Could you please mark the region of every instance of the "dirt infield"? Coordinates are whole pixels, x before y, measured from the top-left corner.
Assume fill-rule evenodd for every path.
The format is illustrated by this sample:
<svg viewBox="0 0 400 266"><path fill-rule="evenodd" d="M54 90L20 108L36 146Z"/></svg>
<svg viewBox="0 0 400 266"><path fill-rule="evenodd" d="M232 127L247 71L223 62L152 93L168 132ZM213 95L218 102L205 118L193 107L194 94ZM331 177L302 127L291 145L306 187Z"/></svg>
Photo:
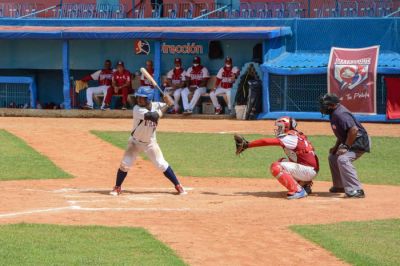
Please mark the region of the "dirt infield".
<svg viewBox="0 0 400 266"><path fill-rule="evenodd" d="M176 251L185 261L192 265L288 265L297 264L320 265L339 265L343 263L326 251L294 234L287 227L294 224L328 223L342 221L399 218L400 187L369 185L365 186L367 198L360 200L351 200L327 193L330 183L317 181L314 187L315 194L303 200L291 201L283 199L284 193L279 184L273 180L249 179L203 178L184 177L181 182L191 190L187 196L175 196L167 179L146 161L139 160L136 166L129 174L125 185L126 193L117 198L106 195L114 182L115 173L122 155L122 151L90 134L88 130L130 130L131 119L76 119L0 118L0 126L23 139L34 148L51 159L60 167L77 178L61 180L3 181L0 193L0 223L30 222L35 223L80 224L94 224L116 226L139 226L145 228ZM161 121L159 131L198 132L233 132L270 134L273 122L265 121L258 122L198 120L166 120ZM400 136L400 125L390 125L366 124L368 131L373 135ZM331 134L328 123L302 123L302 129L309 134Z"/></svg>

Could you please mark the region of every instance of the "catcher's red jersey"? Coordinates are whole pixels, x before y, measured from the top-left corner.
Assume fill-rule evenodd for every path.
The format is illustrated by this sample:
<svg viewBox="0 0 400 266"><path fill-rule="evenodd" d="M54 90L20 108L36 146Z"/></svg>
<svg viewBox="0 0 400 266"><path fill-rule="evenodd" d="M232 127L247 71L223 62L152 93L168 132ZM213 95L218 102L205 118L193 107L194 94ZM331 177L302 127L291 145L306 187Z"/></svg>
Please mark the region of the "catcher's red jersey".
<svg viewBox="0 0 400 266"><path fill-rule="evenodd" d="M319 165L318 158L315 153L312 144L308 140L306 136L302 133L297 131L291 130L285 135L278 138L284 150L290 161L298 163L304 165L313 167L317 172L319 169Z"/></svg>

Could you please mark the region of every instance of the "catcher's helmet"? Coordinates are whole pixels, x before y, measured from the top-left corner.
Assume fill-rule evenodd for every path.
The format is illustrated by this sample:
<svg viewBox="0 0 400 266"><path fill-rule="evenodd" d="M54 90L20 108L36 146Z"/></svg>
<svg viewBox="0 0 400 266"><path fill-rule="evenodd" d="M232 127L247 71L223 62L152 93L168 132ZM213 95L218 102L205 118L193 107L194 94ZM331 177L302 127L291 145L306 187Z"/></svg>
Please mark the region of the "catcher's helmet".
<svg viewBox="0 0 400 266"><path fill-rule="evenodd" d="M147 102L151 102L153 100L154 94L154 89L153 89L149 87L140 87L136 93L135 94L136 97L143 97L147 99Z"/></svg>
<svg viewBox="0 0 400 266"><path fill-rule="evenodd" d="M340 103L340 99L339 98L336 94L332 94L328 93L320 97L319 101L320 105L320 111L323 115L332 113L333 109L329 108L331 105L335 105Z"/></svg>
<svg viewBox="0 0 400 266"><path fill-rule="evenodd" d="M297 124L296 120L288 116L278 118L275 122L275 125L276 127L274 131L276 136L280 136L285 135L288 131L293 130L295 130L297 126Z"/></svg>

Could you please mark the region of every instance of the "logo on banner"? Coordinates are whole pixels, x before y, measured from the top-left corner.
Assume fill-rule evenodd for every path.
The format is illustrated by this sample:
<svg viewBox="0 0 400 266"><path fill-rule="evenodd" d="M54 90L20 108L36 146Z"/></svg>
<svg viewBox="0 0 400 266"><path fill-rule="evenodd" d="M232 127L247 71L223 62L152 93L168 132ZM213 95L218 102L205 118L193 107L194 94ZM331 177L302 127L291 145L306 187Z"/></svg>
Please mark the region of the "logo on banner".
<svg viewBox="0 0 400 266"><path fill-rule="evenodd" d="M142 40L135 40L134 47L135 45L135 54L138 55L148 55L150 52L150 45L148 41Z"/></svg>
<svg viewBox="0 0 400 266"><path fill-rule="evenodd" d="M374 46L365 48L355 49L340 48L332 47L328 67L328 92L338 95L343 105L353 112L359 113L376 114L376 96L377 66L379 51L379 46Z"/></svg>
<svg viewBox="0 0 400 266"><path fill-rule="evenodd" d="M358 60L360 64L355 64L351 65L342 63L358 63L353 60L345 60L337 58L335 64L335 78L339 83L341 90L352 90L361 84L368 79L369 68L371 63L371 58L366 58ZM367 89L367 85L362 88Z"/></svg>
<svg viewBox="0 0 400 266"><path fill-rule="evenodd" d="M204 49L203 45L192 42L193 43L188 43L180 45L175 45L163 43L161 47L162 53L165 54L181 54L185 55L185 54L189 55L198 54L203 54L204 50Z"/></svg>

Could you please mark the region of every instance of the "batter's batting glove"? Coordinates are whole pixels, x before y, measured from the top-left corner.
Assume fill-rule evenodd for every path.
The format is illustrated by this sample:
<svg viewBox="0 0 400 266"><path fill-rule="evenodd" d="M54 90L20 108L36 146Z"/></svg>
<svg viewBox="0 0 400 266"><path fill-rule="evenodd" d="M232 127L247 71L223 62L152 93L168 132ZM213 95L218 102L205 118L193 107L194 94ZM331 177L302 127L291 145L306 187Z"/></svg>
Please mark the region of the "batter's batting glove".
<svg viewBox="0 0 400 266"><path fill-rule="evenodd" d="M248 143L249 143L243 136L236 134L234 135L234 139L236 147L236 155L240 155L242 152L248 148Z"/></svg>

